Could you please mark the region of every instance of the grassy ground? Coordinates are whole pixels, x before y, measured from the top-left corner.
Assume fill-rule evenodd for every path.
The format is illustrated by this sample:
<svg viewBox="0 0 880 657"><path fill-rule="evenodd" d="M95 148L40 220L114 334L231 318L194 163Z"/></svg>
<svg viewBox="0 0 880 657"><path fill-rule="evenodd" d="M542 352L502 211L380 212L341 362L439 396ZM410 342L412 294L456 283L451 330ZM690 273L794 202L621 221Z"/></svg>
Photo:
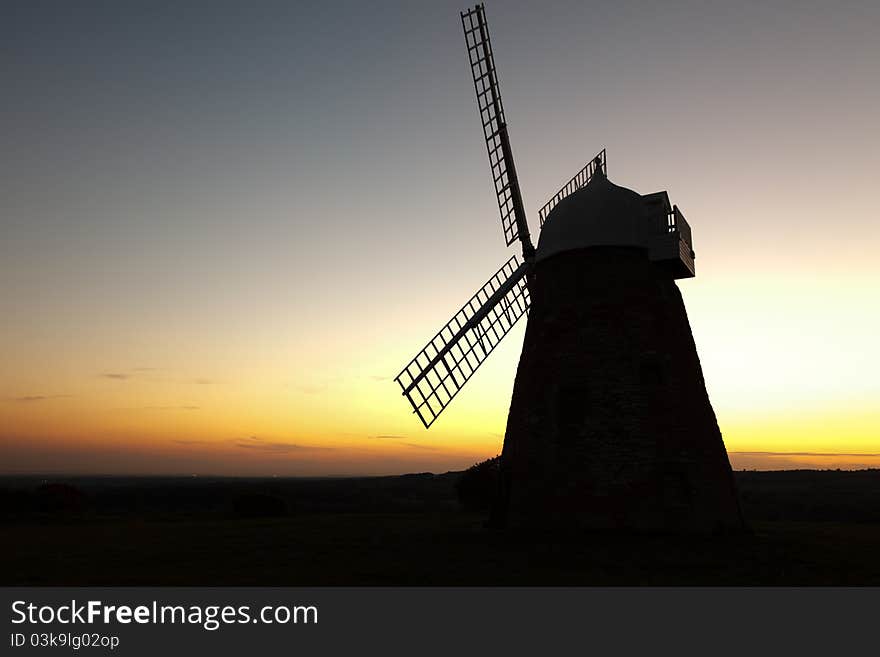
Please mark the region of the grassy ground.
<svg viewBox="0 0 880 657"><path fill-rule="evenodd" d="M825 482L813 475L789 476L775 482L765 475L739 484L755 534L733 538L585 535L564 537L484 530L482 515L461 512L454 503L454 479L397 480L346 482L291 483L306 510L286 511L274 517L251 518L224 510L221 492L234 485L239 496L243 483L223 484L207 497L203 488L181 489L160 503L146 484L126 484L125 494L82 485L92 504L75 512L41 510L9 516L0 524L0 583L7 585L675 585L880 585L880 524L875 519L876 476L859 479L829 472ZM120 508L118 500L140 500L136 513ZM167 500L193 500L201 501L175 511ZM169 484L149 484L164 492ZM857 500L861 514L850 513ZM850 494L841 481L852 483Z"/></svg>
<svg viewBox="0 0 880 657"><path fill-rule="evenodd" d="M118 521L6 527L0 533L3 584L46 585L148 585L405 585L744 584L880 584L880 526L832 523L760 523L753 536L735 538L611 537L598 536L560 539L484 531L480 517L448 512L431 514L328 514L301 518L177 521Z"/></svg>

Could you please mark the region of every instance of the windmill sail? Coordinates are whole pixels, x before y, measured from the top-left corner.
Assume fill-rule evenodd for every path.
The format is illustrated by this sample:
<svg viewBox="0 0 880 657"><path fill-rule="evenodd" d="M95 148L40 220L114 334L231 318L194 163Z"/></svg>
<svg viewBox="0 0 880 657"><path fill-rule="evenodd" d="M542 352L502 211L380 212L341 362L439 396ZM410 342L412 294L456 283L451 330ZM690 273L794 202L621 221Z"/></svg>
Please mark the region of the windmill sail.
<svg viewBox="0 0 880 657"><path fill-rule="evenodd" d="M507 128L490 39L483 5L481 4L470 10L461 13L461 17L477 100L501 217L502 227L506 244L510 246L518 239L522 242L524 258L529 259L534 252L530 237L514 162L508 136Z"/></svg>
<svg viewBox="0 0 880 657"><path fill-rule="evenodd" d="M589 183L596 170L600 167L607 176L606 153L605 148L592 159L539 210L540 224L543 227L545 221L551 210L562 200Z"/></svg>
<svg viewBox="0 0 880 657"><path fill-rule="evenodd" d="M526 312L530 301L526 282L527 264L519 264L515 256L509 259L490 279L452 318L400 373L395 379L425 427L429 427L499 343Z"/></svg>

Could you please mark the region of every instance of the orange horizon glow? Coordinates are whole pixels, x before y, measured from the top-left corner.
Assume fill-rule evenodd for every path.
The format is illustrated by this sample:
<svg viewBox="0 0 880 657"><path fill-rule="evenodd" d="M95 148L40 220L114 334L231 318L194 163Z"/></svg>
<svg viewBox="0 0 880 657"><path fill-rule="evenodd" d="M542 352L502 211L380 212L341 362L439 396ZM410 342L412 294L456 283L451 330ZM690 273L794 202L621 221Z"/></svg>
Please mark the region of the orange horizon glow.
<svg viewBox="0 0 880 657"><path fill-rule="evenodd" d="M9 371L0 377L6 395L0 406L0 449L5 455L2 473L265 475L373 475L459 470L500 452L524 324L518 325L430 431L424 430L393 383L394 364L405 361L407 347L428 325L426 320L401 329L405 341L382 340L371 349L358 340L333 361L317 341L289 359L324 361L323 369L314 363L308 371L322 373L318 380L286 376L286 359L236 363L229 355L229 370L194 368L187 371L160 367L87 368L85 353L75 355L84 364L71 369L42 395L30 394ZM799 334L786 341L767 338L786 332L778 323L755 326L760 335L749 335L742 327L717 316L726 311L711 301L715 292L708 283L696 290L695 281L682 283L710 394L734 469L865 468L880 466L877 433L880 417L867 372L856 363L833 366L834 356L804 364L802 357L831 336ZM717 284L732 317L738 310L733 294L744 294L741 287ZM761 302L750 296L750 305L769 312L774 286L762 284ZM834 375L812 381L803 367ZM362 349L368 359L349 359L348 351ZM796 302L786 312L796 322L801 320ZM862 324L865 340L875 324ZM818 333L837 330L831 321ZM848 386L835 390L849 376Z"/></svg>
<svg viewBox="0 0 880 657"><path fill-rule="evenodd" d="M458 470L499 453L525 322L518 324L429 432L425 431L400 394L392 376L455 303L452 291L424 303L424 312L408 315L406 306L394 313L398 338L377 332L333 333L320 326L305 334L293 321L279 330L301 331L298 341L279 350L270 336L263 342L252 341L236 327L215 336L215 347L193 350L189 341L168 347L159 361L148 336L140 336L137 346L119 338L113 328L89 341L94 347L69 353L66 342L42 339L41 359L35 360L36 347L5 354L11 366L0 373L0 450L4 455L1 473L241 475L374 475ZM681 285L710 395L734 469L859 468L880 467L880 407L871 362L879 360L874 338L880 331L880 309L857 303L880 283L870 276L853 277L827 271L823 276L781 270L727 278L711 271ZM158 363L162 365L119 367L118 362ZM814 301L824 299L817 315ZM853 322L838 322L848 313Z"/></svg>

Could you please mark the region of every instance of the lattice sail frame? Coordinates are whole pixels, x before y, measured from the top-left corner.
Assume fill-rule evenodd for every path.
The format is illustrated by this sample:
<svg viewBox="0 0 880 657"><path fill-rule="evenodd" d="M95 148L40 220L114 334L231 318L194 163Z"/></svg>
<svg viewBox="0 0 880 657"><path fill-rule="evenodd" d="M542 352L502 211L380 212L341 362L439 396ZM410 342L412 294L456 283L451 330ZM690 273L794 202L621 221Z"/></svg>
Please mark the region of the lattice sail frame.
<svg viewBox="0 0 880 657"><path fill-rule="evenodd" d="M395 379L425 427L429 428L494 349L529 308L530 300L527 284L528 264L519 264L514 255L486 283L452 318L400 373Z"/></svg>
<svg viewBox="0 0 880 657"><path fill-rule="evenodd" d="M461 13L461 17L472 75L497 198L506 245L510 246L519 239L530 242L516 171L508 138L506 122L484 8L482 4Z"/></svg>
<svg viewBox="0 0 880 657"><path fill-rule="evenodd" d="M554 207L562 200L583 187L590 182L598 166L602 166L602 170L607 177L606 149L603 149L593 158L569 181L539 210L540 225L543 226L547 217Z"/></svg>

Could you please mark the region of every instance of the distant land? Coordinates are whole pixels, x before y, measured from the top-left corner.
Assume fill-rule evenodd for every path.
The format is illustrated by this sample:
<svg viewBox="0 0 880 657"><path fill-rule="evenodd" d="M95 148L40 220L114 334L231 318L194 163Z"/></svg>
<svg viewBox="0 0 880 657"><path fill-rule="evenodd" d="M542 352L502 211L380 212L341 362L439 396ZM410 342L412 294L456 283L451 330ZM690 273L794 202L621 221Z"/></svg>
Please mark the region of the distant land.
<svg viewBox="0 0 880 657"><path fill-rule="evenodd" d="M551 536L487 530L480 504L461 504L462 472L362 478L83 477L0 476L0 583L7 585L482 585L667 584L747 585L880 585L880 469L853 471L736 471L742 505L753 532L745 536L628 536L578 533Z"/></svg>

